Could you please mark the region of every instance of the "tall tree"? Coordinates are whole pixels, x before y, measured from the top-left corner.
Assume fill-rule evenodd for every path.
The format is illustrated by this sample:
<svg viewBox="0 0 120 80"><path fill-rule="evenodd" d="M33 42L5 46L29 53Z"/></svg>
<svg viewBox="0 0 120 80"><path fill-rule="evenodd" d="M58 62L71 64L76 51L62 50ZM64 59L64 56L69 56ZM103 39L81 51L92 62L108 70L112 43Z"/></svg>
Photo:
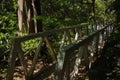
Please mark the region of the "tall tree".
<svg viewBox="0 0 120 80"><path fill-rule="evenodd" d="M23 26L22 28L23 20L23 0L18 0L18 21L19 33L19 34L17 35L22 36L22 30Z"/></svg>
<svg viewBox="0 0 120 80"><path fill-rule="evenodd" d="M36 0L34 1L35 7L34 9L36 9L36 13L33 14L36 14L36 16L40 16L42 13L41 13L42 10L41 10L41 3L40 0ZM36 28L37 28L36 32L41 32L42 31L42 27L44 27L42 26L42 21L41 20L38 20L38 19L36 20L37 21L37 25ZM37 13L37 14L36 13Z"/></svg>
<svg viewBox="0 0 120 80"><path fill-rule="evenodd" d="M41 5L40 0L18 0L18 21L19 31L19 35L23 36L22 35L22 32L27 32L28 34L31 33L37 33L42 31L42 21L37 19L36 17L41 15Z"/></svg>

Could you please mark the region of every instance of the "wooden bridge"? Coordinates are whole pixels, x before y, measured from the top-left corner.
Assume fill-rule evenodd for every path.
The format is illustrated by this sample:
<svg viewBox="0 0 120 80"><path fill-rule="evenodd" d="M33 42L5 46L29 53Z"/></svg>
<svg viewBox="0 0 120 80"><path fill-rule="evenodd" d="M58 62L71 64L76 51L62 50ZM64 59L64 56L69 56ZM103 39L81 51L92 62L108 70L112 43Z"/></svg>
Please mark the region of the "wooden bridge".
<svg viewBox="0 0 120 80"><path fill-rule="evenodd" d="M35 34L33 34L26 36L15 38L13 41L12 49L10 55L8 69L6 80L15 80L15 78L16 72L20 72L16 70L16 66L17 68L19 67L15 65L18 64L22 67L19 68L20 71L21 69L22 74L25 75L23 79L26 80L49 80L49 79L46 78L51 78L50 80L73 80L77 80L78 77L84 79L88 70L91 66L91 65L96 59L96 58L100 56L100 52L104 45L106 36L109 36L114 30L114 26L113 24L105 25L107 26L101 25L96 25L98 26L87 24L80 24L82 25L78 25L71 27L71 26L67 28L59 29L52 30ZM27 53L22 48L24 43L30 40L34 40L36 41L32 44L37 43L38 45L34 50L32 53L30 48ZM45 56L47 55L43 53L45 52L45 53L50 56L52 61L47 64L44 63L46 58L44 58L44 61L41 61L41 55ZM29 59L27 55L32 55L32 58ZM45 46L45 48L42 47Z"/></svg>

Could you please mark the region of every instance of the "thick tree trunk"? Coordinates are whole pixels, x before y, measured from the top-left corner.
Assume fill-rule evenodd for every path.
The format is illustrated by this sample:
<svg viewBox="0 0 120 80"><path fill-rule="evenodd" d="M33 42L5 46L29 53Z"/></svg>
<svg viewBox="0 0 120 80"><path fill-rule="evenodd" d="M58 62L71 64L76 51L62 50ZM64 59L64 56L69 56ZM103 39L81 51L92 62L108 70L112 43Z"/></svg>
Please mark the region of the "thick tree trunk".
<svg viewBox="0 0 120 80"><path fill-rule="evenodd" d="M26 32L31 33L35 33L34 25L34 21L32 20L33 16L33 11L32 0L26 0L26 14L27 18L26 16L27 20L27 23L28 31Z"/></svg>
<svg viewBox="0 0 120 80"><path fill-rule="evenodd" d="M41 7L40 0L18 0L18 20L19 32L19 36L22 36L22 32L27 32L28 34L33 33L37 33L42 31L42 21L41 20L37 20L36 17L41 15Z"/></svg>
<svg viewBox="0 0 120 80"><path fill-rule="evenodd" d="M41 15L41 5L39 0L26 0L27 2L26 1L27 5L27 9L28 7L27 12L27 16L28 20L27 18L27 24L29 29L28 33L37 33L42 31L42 21L41 20L37 20L36 17Z"/></svg>

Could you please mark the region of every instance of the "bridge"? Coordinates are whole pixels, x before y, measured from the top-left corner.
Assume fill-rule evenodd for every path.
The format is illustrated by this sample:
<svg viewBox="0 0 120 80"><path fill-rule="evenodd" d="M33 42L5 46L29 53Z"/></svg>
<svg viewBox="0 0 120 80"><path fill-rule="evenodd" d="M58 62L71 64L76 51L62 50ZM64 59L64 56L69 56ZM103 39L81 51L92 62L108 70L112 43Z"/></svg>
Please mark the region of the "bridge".
<svg viewBox="0 0 120 80"><path fill-rule="evenodd" d="M67 28L57 29L39 33L15 38L13 41L12 47L9 60L8 70L6 78L6 80L14 80L15 78L16 72L20 73L16 69L16 68L20 67L15 65L18 64L22 67L19 68L24 76L23 79L26 80L47 80L47 78L52 78L49 80L76 80L77 77L84 79L87 73L87 72L90 68L92 63L100 56L100 52L103 47L105 42L105 38L111 34L114 30L114 24L102 25L94 25L86 24L82 24L80 25L70 26ZM30 40L36 40L33 42L33 46L35 42L38 44L36 48L32 51L30 48L26 53L22 48L24 43ZM50 60L46 60L46 55L48 55L52 61L47 64L43 62L49 61ZM32 55L32 58L27 58L29 57L25 55ZM44 58L43 60L41 60L41 57L43 54ZM44 45L45 47L45 48L43 47ZM55 44L57 45L52 45Z"/></svg>

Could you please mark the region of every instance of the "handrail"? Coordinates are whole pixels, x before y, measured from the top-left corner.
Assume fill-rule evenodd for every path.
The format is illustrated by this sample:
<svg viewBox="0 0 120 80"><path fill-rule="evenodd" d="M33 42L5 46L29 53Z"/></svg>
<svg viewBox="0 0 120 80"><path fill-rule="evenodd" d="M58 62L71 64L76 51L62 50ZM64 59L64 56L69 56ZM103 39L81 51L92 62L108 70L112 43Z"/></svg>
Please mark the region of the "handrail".
<svg viewBox="0 0 120 80"><path fill-rule="evenodd" d="M104 38L112 33L114 29L112 28L115 26L110 26L114 24L110 24L108 25L103 28L93 32L89 34L84 36L73 43L66 46L62 47L61 52L61 54L65 54L63 59L62 62L63 60L62 68L57 71L56 74L57 77L56 80L74 80L75 77L79 70L79 65L83 65L81 64L83 63L87 70L87 68L90 68L91 64L97 56L94 55L99 55L97 51L101 48L104 47L99 45L103 44ZM100 35L102 36L102 40L100 40ZM82 59L84 59L84 62L82 62ZM59 63L57 63L58 65L59 67Z"/></svg>
<svg viewBox="0 0 120 80"><path fill-rule="evenodd" d="M71 27L60 29L50 30L48 31L35 34L33 34L21 37L16 37L18 38L13 39L12 49L11 50L10 57L8 63L9 63L8 68L7 77L6 75L6 80L13 80L14 75L14 71L15 67L16 59L20 59L20 61L24 71L25 77L26 80L30 80L29 79L34 77L34 76L38 73L34 74L35 66L37 62L38 58L38 54L39 55L42 48L42 44L45 42L50 52L49 54L52 56L53 62L55 61L57 63L56 66L55 75L60 69L62 72L62 67L65 68L66 62L63 62L67 60L66 55L68 55L68 52L74 51L73 52L85 43L85 42L88 43L90 39L94 41L98 39L95 39L97 38L91 39L92 38L98 34L98 33L102 33L103 36L104 34L104 30L108 29L107 28L107 26L103 28L102 28L103 26L100 27L103 29L98 30L94 30L94 32L91 32L91 28L93 28L93 26L88 26L88 24L84 24L82 25L78 25ZM39 44L35 53L33 59L31 66L31 67L28 71L27 67L27 64L25 60L24 53L22 49L21 43L25 42L26 41L35 39L38 38L39 38L40 42L37 44ZM55 53L55 46L54 48L50 41L49 36L53 36L51 35L57 35L55 36L60 37L61 41L60 40L59 47L60 51L56 53ZM57 62L62 61L62 66ZM40 69L40 71L42 70L44 69ZM85 45L88 46L88 44ZM58 55L56 56L55 54L56 54ZM76 48L77 46L78 48ZM56 80L58 80L57 78ZM48 67L47 68L48 70Z"/></svg>
<svg viewBox="0 0 120 80"><path fill-rule="evenodd" d="M63 50L66 52L71 52L71 50L75 50L77 48L78 48L84 44L84 43L88 41L88 42L92 40L90 39L93 39L93 37L99 34L99 33L104 31L108 26L104 27L103 29L99 30L96 31L91 33L91 34L85 36L71 44L67 46L63 47ZM75 47L75 49L73 48Z"/></svg>
<svg viewBox="0 0 120 80"><path fill-rule="evenodd" d="M69 44L75 41L75 39L74 39L77 32L79 32L75 30L83 30L81 29L85 27L83 26L87 26L89 24L81 24L83 25L78 25L71 27L60 29L50 30L48 31L35 34L33 34L21 37L18 37L14 39L13 40L12 48L10 53L10 57L8 63L9 63L8 68L7 77L6 75L6 80L13 80L13 76L15 67L16 59L19 58L22 66L23 66L25 77L27 79L28 79L33 75L33 71L37 62L39 52L40 52L42 45L42 44L45 40L46 44L47 46L48 44L48 49L50 50L50 54L55 62L56 60L56 58L54 49L51 44L48 37L52 35L57 34L57 35L59 34L64 35L63 33L65 32L66 33L65 38L67 35L68 39L68 40L63 43L65 46L65 44ZM34 54L33 62L31 66L30 70L27 70L27 64L25 60L24 59L24 53L22 49L21 43L29 40L36 39L34 38L39 38L43 40L43 41L39 43L39 45L35 55ZM72 33L71 32L71 31L75 32L74 34ZM62 41L60 42L62 43ZM61 38L62 40L62 37Z"/></svg>
<svg viewBox="0 0 120 80"><path fill-rule="evenodd" d="M17 41L21 42L25 41L36 38L41 37L52 35L56 33L61 33L65 31L72 30L76 29L74 28L81 29L79 28L86 26L84 25L89 25L87 23L85 24L73 26L72 27L70 26L66 28L56 29L50 30L45 32L35 33L25 36L15 38L14 40Z"/></svg>

